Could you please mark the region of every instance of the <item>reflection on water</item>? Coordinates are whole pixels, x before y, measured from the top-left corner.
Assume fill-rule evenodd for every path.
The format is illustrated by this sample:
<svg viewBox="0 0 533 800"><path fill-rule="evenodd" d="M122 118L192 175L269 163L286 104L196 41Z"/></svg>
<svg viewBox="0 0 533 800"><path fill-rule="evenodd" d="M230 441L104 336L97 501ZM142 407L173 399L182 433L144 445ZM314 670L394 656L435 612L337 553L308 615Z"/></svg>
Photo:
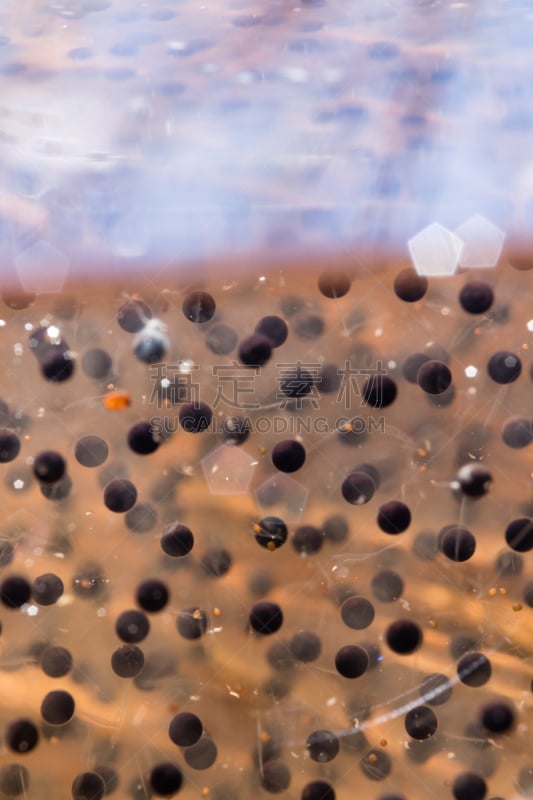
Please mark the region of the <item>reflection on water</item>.
<svg viewBox="0 0 533 800"><path fill-rule="evenodd" d="M321 0L251 4L239 0L205 4L88 0L84 2L4 3L0 12L0 72L3 94L0 112L1 254L11 262L36 241L61 250L67 260L104 264L130 262L131 270L151 259L165 260L267 250L278 253L340 249L363 241L404 243L419 229L436 220L453 229L475 212L486 216L508 233L527 227L533 181L529 137L533 111L529 97L533 8L529 2L474 3L406 0L360 4ZM47 248L38 263L56 262Z"/></svg>

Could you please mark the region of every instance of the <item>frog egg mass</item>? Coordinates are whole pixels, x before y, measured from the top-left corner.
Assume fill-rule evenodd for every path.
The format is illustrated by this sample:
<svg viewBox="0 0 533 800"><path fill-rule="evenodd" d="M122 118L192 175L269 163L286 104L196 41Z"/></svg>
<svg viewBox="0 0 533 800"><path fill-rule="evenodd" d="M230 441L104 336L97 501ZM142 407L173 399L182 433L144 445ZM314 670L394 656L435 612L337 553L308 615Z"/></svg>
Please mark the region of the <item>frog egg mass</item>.
<svg viewBox="0 0 533 800"><path fill-rule="evenodd" d="M114 291L102 296L96 285L74 296L74 313L66 321L56 312L57 295L39 294L23 309L4 308L1 346L8 379L3 387L4 509L0 588L4 741L1 790L5 796L53 797L59 790L72 797L257 797L274 793L291 797L348 797L354 780L363 798L416 797L423 788L441 797L527 796L528 729L532 674L528 664L532 576L527 563L533 540L528 424L530 385L529 275L505 258L487 275L495 301L472 326L472 311L463 308L471 272L427 279L427 291L416 299L398 295L401 259L368 271L343 263L345 280L308 268L303 284L299 270L280 268L224 286L225 277L212 271L208 292L183 290L178 272L134 301L144 314L141 327ZM46 317L71 349L72 373L63 381L47 380L32 346L15 347ZM271 356L249 364L237 352L213 353L208 331L229 321L240 342L265 336ZM130 338L148 333L165 336L165 360L139 359ZM299 319L287 312L287 296L321 320L321 336L300 337ZM79 368L95 353L110 354L105 371ZM101 403L102 393L125 392L131 401L118 407ZM491 311L499 302L513 309L503 322ZM358 317L357 330L345 333L346 319ZM448 374L455 391L450 401L437 402L449 390Z"/></svg>

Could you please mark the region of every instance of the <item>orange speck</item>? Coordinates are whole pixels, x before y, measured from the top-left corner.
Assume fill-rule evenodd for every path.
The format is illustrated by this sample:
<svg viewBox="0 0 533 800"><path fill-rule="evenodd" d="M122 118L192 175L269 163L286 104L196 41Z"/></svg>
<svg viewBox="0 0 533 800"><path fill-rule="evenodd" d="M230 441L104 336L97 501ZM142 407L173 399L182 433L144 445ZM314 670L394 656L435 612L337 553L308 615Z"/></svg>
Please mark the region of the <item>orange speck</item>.
<svg viewBox="0 0 533 800"><path fill-rule="evenodd" d="M213 610L213 615L216 617L220 617L221 615L221 610L217 607L216 606Z"/></svg>
<svg viewBox="0 0 533 800"><path fill-rule="evenodd" d="M494 597L495 596L497 592L495 587L491 587L488 591L488 595L492 597Z"/></svg>
<svg viewBox="0 0 533 800"><path fill-rule="evenodd" d="M262 455L266 454L267 451L265 447L261 447L260 450L260 454Z"/></svg>
<svg viewBox="0 0 533 800"><path fill-rule="evenodd" d="M387 747L388 743L389 742L385 739L382 739L380 742L380 746L384 748Z"/></svg>
<svg viewBox="0 0 533 800"><path fill-rule="evenodd" d="M271 737L269 733L265 731L262 731L259 736L261 743L266 744L270 741Z"/></svg>
<svg viewBox="0 0 533 800"><path fill-rule="evenodd" d="M130 406L131 404L131 396L128 392L118 390L109 393L105 395L102 402L105 409L112 411L121 411Z"/></svg>
<svg viewBox="0 0 533 800"><path fill-rule="evenodd" d="M273 541L269 541L267 544L267 549L272 552L275 550L276 550L276 546L274 542Z"/></svg>
<svg viewBox="0 0 533 800"><path fill-rule="evenodd" d="M377 761L377 756L375 753L371 753L368 757L368 761L371 763L373 763Z"/></svg>
<svg viewBox="0 0 533 800"><path fill-rule="evenodd" d="M170 713L177 713L179 709L179 705L173 702L169 704L168 709Z"/></svg>
<svg viewBox="0 0 533 800"><path fill-rule="evenodd" d="M419 471L423 473L427 471L427 467L425 465L421 465L419 468Z"/></svg>
<svg viewBox="0 0 533 800"><path fill-rule="evenodd" d="M202 790L202 797L209 797L211 793L209 787L203 787Z"/></svg>
<svg viewBox="0 0 533 800"><path fill-rule="evenodd" d="M427 456L427 452L425 449L421 448L420 447L417 451L417 455L422 458L424 458Z"/></svg>
<svg viewBox="0 0 533 800"><path fill-rule="evenodd" d="M502 596L506 596L508 592L507 588L505 587L500 587L499 591Z"/></svg>
<svg viewBox="0 0 533 800"><path fill-rule="evenodd" d="M513 611L519 612L518 611L522 610L523 607L521 603L517 603L512 606Z"/></svg>
<svg viewBox="0 0 533 800"><path fill-rule="evenodd" d="M253 532L257 534L261 532L261 527L258 523L254 523L253 526Z"/></svg>
<svg viewBox="0 0 533 800"><path fill-rule="evenodd" d="M528 345L529 344L525 343L521 345L521 349L525 351L529 350L528 349Z"/></svg>

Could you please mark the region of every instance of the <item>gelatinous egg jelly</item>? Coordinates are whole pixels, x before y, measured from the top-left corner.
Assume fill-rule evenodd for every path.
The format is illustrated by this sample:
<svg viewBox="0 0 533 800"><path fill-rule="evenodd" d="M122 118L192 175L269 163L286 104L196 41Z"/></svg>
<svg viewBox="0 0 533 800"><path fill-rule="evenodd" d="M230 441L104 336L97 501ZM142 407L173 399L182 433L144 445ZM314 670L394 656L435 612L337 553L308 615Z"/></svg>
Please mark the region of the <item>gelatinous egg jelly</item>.
<svg viewBox="0 0 533 800"><path fill-rule="evenodd" d="M374 262L346 257L332 270L248 266L246 271L167 275L108 286L85 285L38 297L5 291L1 311L0 346L3 365L0 444L3 513L0 556L2 731L0 790L7 797L141 798L171 796L244 799L276 795L307 800L358 798L470 798L531 796L533 767L530 750L533 514L531 466L531 274L505 256L494 270L461 270L453 276L421 279L404 260Z"/></svg>

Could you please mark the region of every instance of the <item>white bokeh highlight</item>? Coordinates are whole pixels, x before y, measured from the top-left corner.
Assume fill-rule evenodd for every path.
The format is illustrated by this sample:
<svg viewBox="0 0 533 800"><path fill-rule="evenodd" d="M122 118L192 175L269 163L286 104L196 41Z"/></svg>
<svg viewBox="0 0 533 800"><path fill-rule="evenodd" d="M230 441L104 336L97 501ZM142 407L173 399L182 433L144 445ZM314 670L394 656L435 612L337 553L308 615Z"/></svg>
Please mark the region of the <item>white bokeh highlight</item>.
<svg viewBox="0 0 533 800"><path fill-rule="evenodd" d="M455 233L464 243L464 247L461 253L460 266L466 268L488 268L495 267L500 257L506 233L480 214L475 214L455 229Z"/></svg>
<svg viewBox="0 0 533 800"><path fill-rule="evenodd" d="M69 270L70 258L62 251L44 239L42 239L18 253L14 260L17 273L21 285L24 291L38 293L56 293L62 290Z"/></svg>
<svg viewBox="0 0 533 800"><path fill-rule="evenodd" d="M247 493L253 473L258 462L249 454L241 448L226 445L222 445L202 459L201 463L205 478L211 493L215 495L238 495Z"/></svg>
<svg viewBox="0 0 533 800"><path fill-rule="evenodd" d="M448 276L454 274L460 261L463 248L463 241L454 233L435 221L418 233L408 241L408 247L413 264L418 274L426 276Z"/></svg>

